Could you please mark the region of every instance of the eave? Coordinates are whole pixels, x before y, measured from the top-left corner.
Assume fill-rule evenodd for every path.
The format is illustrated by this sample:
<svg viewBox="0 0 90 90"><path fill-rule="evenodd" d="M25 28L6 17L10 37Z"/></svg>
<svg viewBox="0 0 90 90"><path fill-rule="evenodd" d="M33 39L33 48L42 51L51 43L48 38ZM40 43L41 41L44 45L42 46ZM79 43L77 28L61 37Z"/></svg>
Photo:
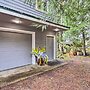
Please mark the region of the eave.
<svg viewBox="0 0 90 90"><path fill-rule="evenodd" d="M18 17L19 18L25 19L28 20L38 23L45 25L47 25L51 26L55 28L57 28L61 30L62 28L62 30L66 30L70 28L69 27L57 24L46 20L47 21L43 20L40 20L42 19L34 17L32 16L24 14L26 13L21 13L17 11L13 10L11 10L7 8L2 7L1 9L0 7L0 12L6 14Z"/></svg>

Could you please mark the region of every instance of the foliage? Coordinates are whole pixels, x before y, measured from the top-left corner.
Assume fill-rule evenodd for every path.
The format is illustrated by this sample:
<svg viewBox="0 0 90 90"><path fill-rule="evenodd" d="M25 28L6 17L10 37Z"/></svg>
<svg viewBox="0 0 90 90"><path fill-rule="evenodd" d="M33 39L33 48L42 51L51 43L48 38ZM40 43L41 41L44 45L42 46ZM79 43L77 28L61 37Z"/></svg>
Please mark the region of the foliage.
<svg viewBox="0 0 90 90"><path fill-rule="evenodd" d="M39 52L38 48L36 48L32 50L32 54L37 57L38 57Z"/></svg>
<svg viewBox="0 0 90 90"><path fill-rule="evenodd" d="M57 23L65 25L70 26L70 30L69 30L64 33L63 34L63 42L72 42L74 47L85 47L86 49L85 44L85 43L87 39L87 33L88 35L87 31L90 24L90 0L50 0L50 3L49 8L50 6L49 14L52 18L51 17L52 21L53 21ZM83 36L84 33L84 38Z"/></svg>
<svg viewBox="0 0 90 90"><path fill-rule="evenodd" d="M47 65L48 61L48 56L47 56L45 48L39 48L41 47L37 48L36 48L32 50L32 53L38 61L39 59L41 63L41 59L43 59L44 63L46 63ZM37 62L37 61L36 60L36 62Z"/></svg>
<svg viewBox="0 0 90 90"><path fill-rule="evenodd" d="M85 53L86 43L86 41L87 43L90 36L88 38L88 33L87 31L90 24L90 0L46 0L44 1L49 1L48 8L48 16L50 17L51 21L56 22L56 23L68 26L70 26L70 29L67 31L63 33L62 37L61 38L60 33L57 38L59 40L57 40L59 44L58 43L58 47L61 46L62 48L63 51L63 47L62 47L64 44L65 43L69 42L73 44L73 47L71 48L81 49L82 47ZM41 31L46 30L47 26L48 25L34 24L32 25L38 28L40 28L43 30ZM36 0L24 0L25 2L29 4L32 3L32 4L36 4L35 1ZM43 9L47 10L45 8L41 7L43 3L44 6L44 2L41 2L44 0L37 0L39 1L38 4L43 11Z"/></svg>
<svg viewBox="0 0 90 90"><path fill-rule="evenodd" d="M39 24L33 23L31 26L38 28L41 28L42 31L46 30L48 26L48 25Z"/></svg>

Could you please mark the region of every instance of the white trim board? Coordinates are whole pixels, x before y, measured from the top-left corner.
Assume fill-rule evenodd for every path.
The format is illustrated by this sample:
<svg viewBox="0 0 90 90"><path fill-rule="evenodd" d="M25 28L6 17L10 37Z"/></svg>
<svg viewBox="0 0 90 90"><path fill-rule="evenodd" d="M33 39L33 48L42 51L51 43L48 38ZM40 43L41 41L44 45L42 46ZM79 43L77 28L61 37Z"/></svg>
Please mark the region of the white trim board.
<svg viewBox="0 0 90 90"><path fill-rule="evenodd" d="M12 11L7 10L0 8L0 12L6 14L14 16L21 18L22 18L33 21L43 24L44 24L56 27L57 28L63 29L67 30L68 28L62 26L56 25L52 23L46 22L45 21L34 18L20 14Z"/></svg>
<svg viewBox="0 0 90 90"><path fill-rule="evenodd" d="M56 57L56 40L55 35L48 35L45 37L53 37L54 39L54 60Z"/></svg>
<svg viewBox="0 0 90 90"><path fill-rule="evenodd" d="M9 28L1 27L0 26L0 31L7 32L17 33L26 34L32 34L32 49L35 49L35 32L22 30ZM32 56L32 64L35 64L35 59L33 55Z"/></svg>

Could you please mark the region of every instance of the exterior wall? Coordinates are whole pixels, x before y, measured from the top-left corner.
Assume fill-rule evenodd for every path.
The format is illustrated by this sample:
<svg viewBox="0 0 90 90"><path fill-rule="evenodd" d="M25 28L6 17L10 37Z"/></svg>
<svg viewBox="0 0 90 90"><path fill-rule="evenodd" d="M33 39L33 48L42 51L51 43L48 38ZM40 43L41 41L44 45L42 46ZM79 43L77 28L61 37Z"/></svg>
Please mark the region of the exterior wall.
<svg viewBox="0 0 90 90"><path fill-rule="evenodd" d="M17 29L24 30L31 31L35 32L35 46L38 47L46 47L46 36L49 35L55 35L56 33L54 31L50 30L46 30L42 31L39 29L34 28L25 26L24 25L12 24L13 23L0 22L0 27L3 27Z"/></svg>
<svg viewBox="0 0 90 90"><path fill-rule="evenodd" d="M41 32L43 31L38 30L36 33L36 47L40 46L41 47L46 47L46 36L49 35L54 35L56 34L52 31L48 30Z"/></svg>
<svg viewBox="0 0 90 90"><path fill-rule="evenodd" d="M8 19L9 15L7 15L6 18L2 18L1 16L0 21L0 27L16 29L20 30L31 31L35 32L35 47L46 47L46 36L49 35L56 35L56 33L51 29L49 28L52 27L53 29L57 27L55 26L53 26L53 27L48 24L49 26L50 27L46 30L45 30L42 32L40 28L37 28L27 25L28 22L30 23L31 23L32 25L33 21L31 21L23 19L23 21L28 21L27 23L25 23L25 22L20 24L16 24L10 21L11 20L16 17L12 16L14 17L10 16L10 19L9 17ZM23 13L23 15L36 18L41 19L49 20L49 17L46 17L46 14L43 12L41 12L31 7L30 5L26 4L20 0L1 0L0 3L0 8L3 8L9 11L16 12L18 15L18 12L21 16Z"/></svg>

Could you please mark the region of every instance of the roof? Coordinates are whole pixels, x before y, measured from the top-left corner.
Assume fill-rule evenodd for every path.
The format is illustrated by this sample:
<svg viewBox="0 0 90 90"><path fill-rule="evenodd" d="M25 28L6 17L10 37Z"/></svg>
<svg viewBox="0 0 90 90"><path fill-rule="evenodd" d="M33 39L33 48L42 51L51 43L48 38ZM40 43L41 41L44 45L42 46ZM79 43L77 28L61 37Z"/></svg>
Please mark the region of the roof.
<svg viewBox="0 0 90 90"><path fill-rule="evenodd" d="M39 23L53 26L60 29L66 30L70 28L71 27L69 27L55 23L48 20L43 20L34 16L24 13L18 12L20 11L12 10L12 9L1 6L0 7L0 12L3 13L8 14L14 16L16 16L20 18L24 18L25 19L34 21Z"/></svg>

